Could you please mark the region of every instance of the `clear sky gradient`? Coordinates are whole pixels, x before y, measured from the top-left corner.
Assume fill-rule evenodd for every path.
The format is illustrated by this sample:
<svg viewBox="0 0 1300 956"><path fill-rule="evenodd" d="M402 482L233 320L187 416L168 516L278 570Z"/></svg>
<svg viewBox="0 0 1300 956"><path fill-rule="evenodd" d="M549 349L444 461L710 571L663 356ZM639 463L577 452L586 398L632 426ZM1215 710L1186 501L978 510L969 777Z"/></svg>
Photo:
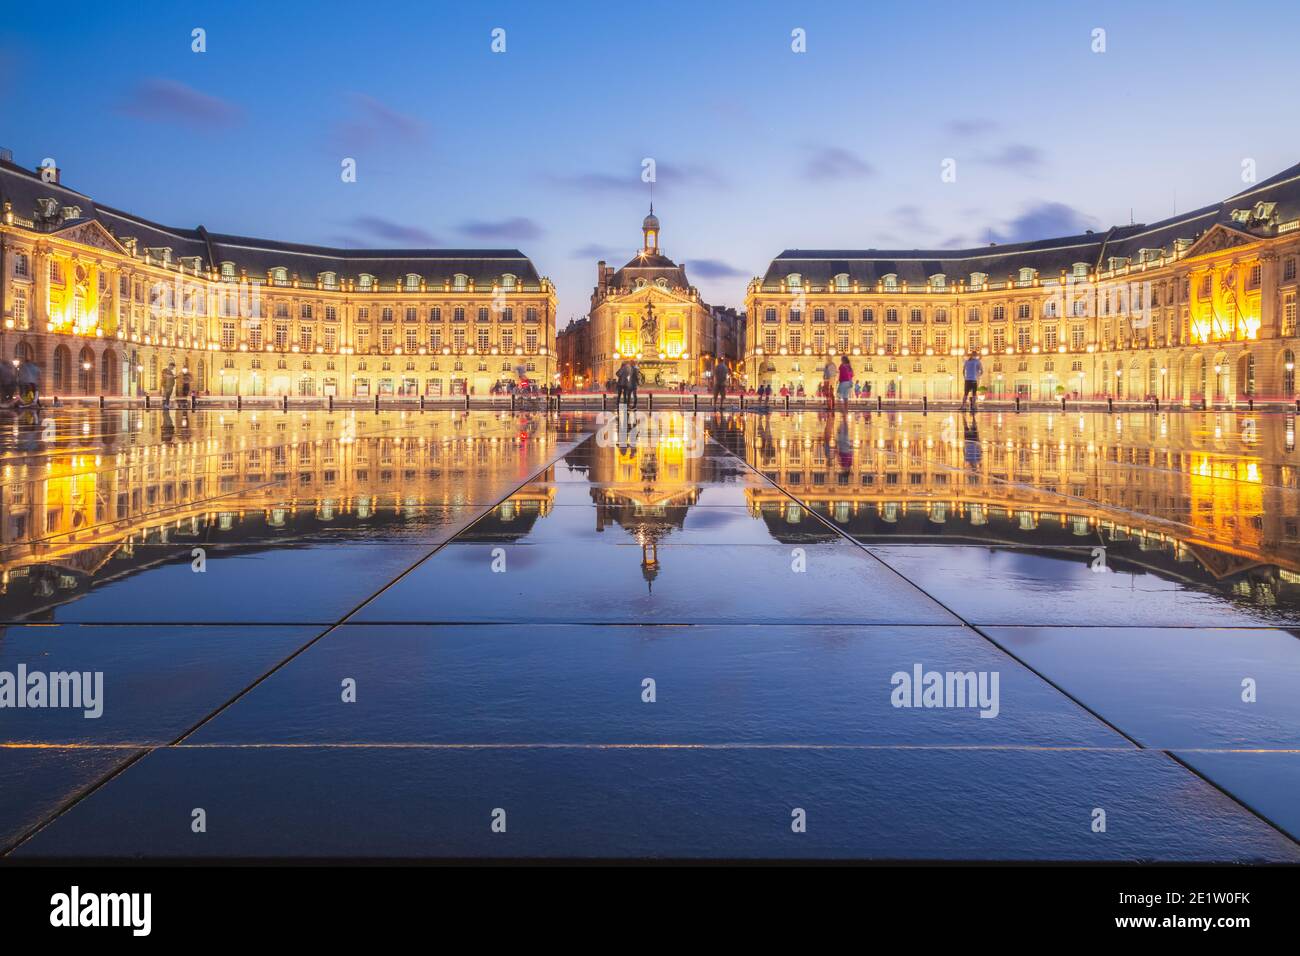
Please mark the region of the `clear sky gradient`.
<svg viewBox="0 0 1300 956"><path fill-rule="evenodd" d="M650 189L641 181L642 158L655 158L663 250L682 262L709 302L741 306L746 282L784 248L940 248L1046 236L1160 218L1219 200L1243 188L1242 160L1254 159L1261 179L1300 160L1292 48L1300 30L1300 5L1293 2L1072 3L682 2L359 2L74 3L4 5L0 12L0 140L24 166L55 158L67 184L103 202L167 224L293 241L345 246L518 246L559 286L561 323L585 311L599 257L620 266L636 250ZM357 183L340 181L344 157L357 160ZM194 27L206 29L207 53L190 51ZM791 30L806 30L807 53L791 52ZM491 30L506 30L506 53L491 52ZM941 182L941 162L956 159L957 181ZM1106 30L1106 52L1092 52L1094 28Z"/></svg>

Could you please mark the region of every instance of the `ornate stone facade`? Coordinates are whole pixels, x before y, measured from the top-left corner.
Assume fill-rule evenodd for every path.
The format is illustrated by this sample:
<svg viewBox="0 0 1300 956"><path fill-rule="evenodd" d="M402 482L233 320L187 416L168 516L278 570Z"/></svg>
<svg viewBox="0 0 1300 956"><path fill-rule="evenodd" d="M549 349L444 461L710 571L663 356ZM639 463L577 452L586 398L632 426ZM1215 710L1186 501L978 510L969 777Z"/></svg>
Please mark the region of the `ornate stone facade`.
<svg viewBox="0 0 1300 956"><path fill-rule="evenodd" d="M102 206L58 183L57 171L31 172L0 161L0 300L4 304L0 351L5 360L34 361L43 368L46 395L133 396L159 390L161 372L171 362L199 394L235 396L406 397L488 393L498 382L516 380L520 372L541 385L554 383L555 289L518 250L339 250L164 227Z"/></svg>

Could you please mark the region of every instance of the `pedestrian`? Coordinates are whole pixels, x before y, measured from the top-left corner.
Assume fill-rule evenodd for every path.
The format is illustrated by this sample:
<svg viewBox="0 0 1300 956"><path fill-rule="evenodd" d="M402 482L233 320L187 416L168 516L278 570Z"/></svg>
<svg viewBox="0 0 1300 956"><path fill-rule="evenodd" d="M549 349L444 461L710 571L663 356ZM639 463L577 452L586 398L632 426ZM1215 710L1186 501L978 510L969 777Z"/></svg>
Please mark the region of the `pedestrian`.
<svg viewBox="0 0 1300 956"><path fill-rule="evenodd" d="M629 375L629 384L630 406L634 411L637 407L637 393L640 375L638 367L633 361L628 363Z"/></svg>
<svg viewBox="0 0 1300 956"><path fill-rule="evenodd" d="M712 372L713 387L712 392L712 397L714 408L720 408L725 401L728 376L728 369L725 362L717 360L714 365Z"/></svg>
<svg viewBox="0 0 1300 956"><path fill-rule="evenodd" d="M182 369L181 386L181 390L180 394L181 398L186 399L190 397L192 389L192 375L187 366Z"/></svg>
<svg viewBox="0 0 1300 956"><path fill-rule="evenodd" d="M971 412L975 413L979 381L983 371L982 363L977 353L972 350L963 365L964 390L961 407L965 408L968 397Z"/></svg>
<svg viewBox="0 0 1300 956"><path fill-rule="evenodd" d="M631 405L631 371L629 362L625 359L617 371L614 379L617 391L616 406Z"/></svg>
<svg viewBox="0 0 1300 956"><path fill-rule="evenodd" d="M835 392L838 369L829 353L822 371L822 392L826 398L828 410L833 412L835 408Z"/></svg>
<svg viewBox="0 0 1300 956"><path fill-rule="evenodd" d="M174 362L170 362L164 370L162 374L162 408L169 408L176 383L176 371Z"/></svg>
<svg viewBox="0 0 1300 956"><path fill-rule="evenodd" d="M853 390L854 382L854 372L846 354L840 356L841 358L838 370L838 386L839 398L843 409L847 410L848 402Z"/></svg>

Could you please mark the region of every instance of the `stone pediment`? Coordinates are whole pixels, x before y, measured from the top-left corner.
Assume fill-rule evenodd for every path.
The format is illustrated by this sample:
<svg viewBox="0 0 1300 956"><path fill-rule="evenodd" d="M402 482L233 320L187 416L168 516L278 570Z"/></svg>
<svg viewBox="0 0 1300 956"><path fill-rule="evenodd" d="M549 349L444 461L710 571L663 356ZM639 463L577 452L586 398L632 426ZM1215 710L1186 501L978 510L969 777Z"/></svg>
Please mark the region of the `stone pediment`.
<svg viewBox="0 0 1300 956"><path fill-rule="evenodd" d="M71 224L52 233L62 239L124 255L128 254L126 249L98 220L86 219Z"/></svg>
<svg viewBox="0 0 1300 956"><path fill-rule="evenodd" d="M619 305L633 305L653 302L657 304L661 302L691 305L694 301L687 291L668 289L662 289L649 283L647 286L618 295L610 296L610 300L616 301Z"/></svg>
<svg viewBox="0 0 1300 956"><path fill-rule="evenodd" d="M1238 246L1256 243L1261 240L1257 237L1221 224L1215 224L1193 243L1184 257L1189 258L1215 253Z"/></svg>

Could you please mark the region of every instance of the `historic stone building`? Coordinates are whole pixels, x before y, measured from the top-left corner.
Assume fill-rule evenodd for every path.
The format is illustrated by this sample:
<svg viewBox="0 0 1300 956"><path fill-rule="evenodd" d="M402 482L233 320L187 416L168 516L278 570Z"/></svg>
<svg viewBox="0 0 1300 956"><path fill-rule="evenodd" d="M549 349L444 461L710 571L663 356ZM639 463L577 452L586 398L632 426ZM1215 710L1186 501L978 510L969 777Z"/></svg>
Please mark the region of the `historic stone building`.
<svg viewBox="0 0 1300 956"><path fill-rule="evenodd" d="M968 250L786 250L748 287L745 368L750 388L765 382L814 395L827 355L849 354L859 383L875 397L941 400L960 398L962 356L973 351L985 356L983 384L991 398L1051 401L1063 396L1216 404L1295 400L1297 261L1300 257L1300 168L1299 164L1224 201L1155 224L1114 227L1104 232Z"/></svg>
<svg viewBox="0 0 1300 956"><path fill-rule="evenodd" d="M45 370L43 389L48 395L137 395L158 390L162 370L172 362L200 394L257 396L276 395L353 397L485 394L499 381L516 379L519 370L542 385L554 383L555 289L519 250L342 250L210 233L201 226L192 229L163 226L102 205L60 183L58 169L27 170L0 159L0 302L3 308L0 350L5 360L34 361Z"/></svg>
<svg viewBox="0 0 1300 956"><path fill-rule="evenodd" d="M634 359L642 374L644 387L667 388L697 384L703 372L712 367L714 339L710 309L687 279L685 268L662 254L659 243L660 224L652 209L642 223L643 246L625 266L616 270L603 261L597 262L597 282L592 294L588 326L591 386L606 387L624 360Z"/></svg>

